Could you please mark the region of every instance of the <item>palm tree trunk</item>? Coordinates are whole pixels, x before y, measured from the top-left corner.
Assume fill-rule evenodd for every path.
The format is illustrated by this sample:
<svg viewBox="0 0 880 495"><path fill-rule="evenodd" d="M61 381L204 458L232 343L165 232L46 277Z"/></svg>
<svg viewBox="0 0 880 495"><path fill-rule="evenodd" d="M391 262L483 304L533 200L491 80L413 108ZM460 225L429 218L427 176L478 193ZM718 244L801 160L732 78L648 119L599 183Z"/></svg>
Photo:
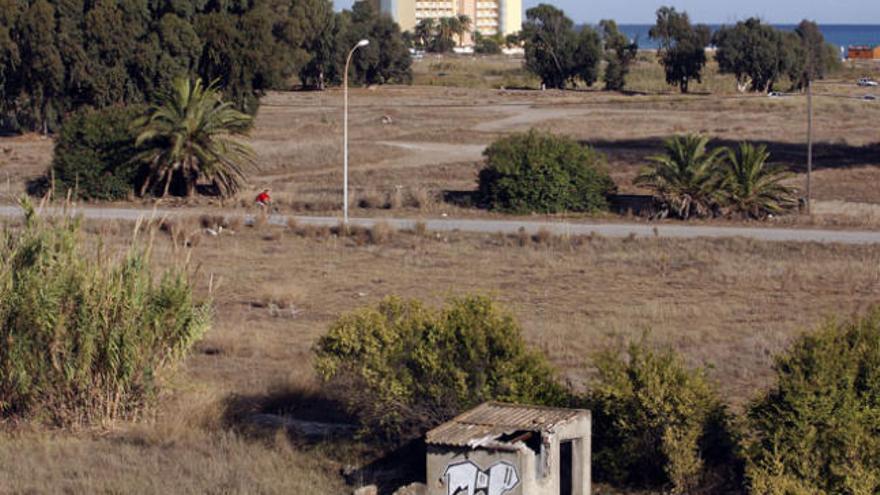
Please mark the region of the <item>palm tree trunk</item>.
<svg viewBox="0 0 880 495"><path fill-rule="evenodd" d="M169 172L166 172L166 180L164 190L162 195L163 199L164 197L168 196L172 180L173 174L171 171L167 171Z"/></svg>

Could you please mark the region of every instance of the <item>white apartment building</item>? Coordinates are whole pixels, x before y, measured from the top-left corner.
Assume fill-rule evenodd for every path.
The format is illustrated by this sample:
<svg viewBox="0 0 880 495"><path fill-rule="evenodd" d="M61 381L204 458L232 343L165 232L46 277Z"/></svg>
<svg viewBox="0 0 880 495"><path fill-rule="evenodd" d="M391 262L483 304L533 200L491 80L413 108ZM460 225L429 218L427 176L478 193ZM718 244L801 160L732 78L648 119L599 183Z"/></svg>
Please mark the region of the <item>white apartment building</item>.
<svg viewBox="0 0 880 495"><path fill-rule="evenodd" d="M389 14L401 27L405 31L412 31L420 21L430 18L436 19L466 15L472 20L472 31L477 31L484 35L489 36L497 34L507 35L519 32L522 27L522 0L370 0L380 12Z"/></svg>

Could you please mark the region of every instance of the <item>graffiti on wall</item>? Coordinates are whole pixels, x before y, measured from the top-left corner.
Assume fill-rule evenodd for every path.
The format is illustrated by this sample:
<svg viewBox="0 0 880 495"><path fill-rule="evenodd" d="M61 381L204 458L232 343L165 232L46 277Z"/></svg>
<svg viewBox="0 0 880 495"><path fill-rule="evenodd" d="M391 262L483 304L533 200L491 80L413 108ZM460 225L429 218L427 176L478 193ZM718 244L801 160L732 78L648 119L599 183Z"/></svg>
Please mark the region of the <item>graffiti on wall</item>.
<svg viewBox="0 0 880 495"><path fill-rule="evenodd" d="M444 475L447 488L447 495L473 495L477 494L488 495L502 495L514 489L520 481L515 465L505 461L499 461L486 470L481 470L479 466L471 461L465 461L448 465Z"/></svg>

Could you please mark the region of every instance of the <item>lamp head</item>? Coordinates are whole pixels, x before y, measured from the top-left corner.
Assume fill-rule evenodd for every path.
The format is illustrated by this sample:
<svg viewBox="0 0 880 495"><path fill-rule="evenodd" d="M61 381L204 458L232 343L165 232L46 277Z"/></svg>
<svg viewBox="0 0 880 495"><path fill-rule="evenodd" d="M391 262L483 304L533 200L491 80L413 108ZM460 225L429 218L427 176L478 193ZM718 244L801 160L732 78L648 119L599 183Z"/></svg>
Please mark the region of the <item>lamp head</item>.
<svg viewBox="0 0 880 495"><path fill-rule="evenodd" d="M357 43L357 47L364 47L370 44L370 41L367 39L362 39Z"/></svg>

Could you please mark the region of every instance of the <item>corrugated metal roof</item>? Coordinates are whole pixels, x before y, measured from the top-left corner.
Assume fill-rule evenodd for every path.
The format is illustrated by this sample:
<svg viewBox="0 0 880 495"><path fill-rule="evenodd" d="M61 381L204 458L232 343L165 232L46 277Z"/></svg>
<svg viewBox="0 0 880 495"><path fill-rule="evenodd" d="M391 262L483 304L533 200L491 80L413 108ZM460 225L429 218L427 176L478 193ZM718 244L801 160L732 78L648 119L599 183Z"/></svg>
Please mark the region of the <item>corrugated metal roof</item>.
<svg viewBox="0 0 880 495"><path fill-rule="evenodd" d="M492 444L497 447L504 442L498 442L498 437L518 431L552 432L557 425L570 421L581 415L588 414L588 411L507 404L495 402L488 402L468 411L428 432L425 439L428 444L477 447Z"/></svg>

